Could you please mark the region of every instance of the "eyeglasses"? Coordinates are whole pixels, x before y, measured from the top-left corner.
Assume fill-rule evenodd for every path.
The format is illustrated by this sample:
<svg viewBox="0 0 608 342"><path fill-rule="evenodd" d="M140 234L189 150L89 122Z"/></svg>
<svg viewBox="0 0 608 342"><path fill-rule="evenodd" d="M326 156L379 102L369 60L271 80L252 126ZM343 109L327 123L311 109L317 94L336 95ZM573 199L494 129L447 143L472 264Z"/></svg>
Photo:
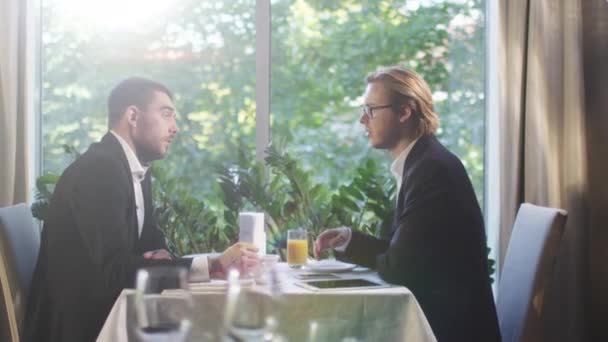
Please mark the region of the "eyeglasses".
<svg viewBox="0 0 608 342"><path fill-rule="evenodd" d="M367 116L369 120L372 120L374 117L374 110L389 108L393 106L392 104L389 104L387 105L374 106L364 105L362 106L363 114Z"/></svg>

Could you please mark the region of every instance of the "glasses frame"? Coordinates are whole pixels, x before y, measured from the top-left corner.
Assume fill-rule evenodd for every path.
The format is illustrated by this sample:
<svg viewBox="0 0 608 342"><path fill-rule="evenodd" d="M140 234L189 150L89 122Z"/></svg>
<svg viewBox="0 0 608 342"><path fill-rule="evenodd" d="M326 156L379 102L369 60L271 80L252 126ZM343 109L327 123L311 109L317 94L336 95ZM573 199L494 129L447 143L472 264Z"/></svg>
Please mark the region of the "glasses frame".
<svg viewBox="0 0 608 342"><path fill-rule="evenodd" d="M388 104L386 105L380 105L376 106L362 105L363 115L365 115L369 120L373 120L374 118L374 110L384 109L393 107L393 104Z"/></svg>

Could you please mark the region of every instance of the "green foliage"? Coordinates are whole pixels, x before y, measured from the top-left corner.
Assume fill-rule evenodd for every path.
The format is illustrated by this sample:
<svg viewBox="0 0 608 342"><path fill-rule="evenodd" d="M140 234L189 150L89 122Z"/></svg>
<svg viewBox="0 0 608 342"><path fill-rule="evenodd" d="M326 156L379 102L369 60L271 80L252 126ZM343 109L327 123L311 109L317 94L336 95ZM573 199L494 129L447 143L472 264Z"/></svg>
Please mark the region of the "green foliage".
<svg viewBox="0 0 608 342"><path fill-rule="evenodd" d="M279 243L289 229L299 227L308 228L312 240L324 229L343 225L374 234L386 227L393 215L395 186L392 180L380 171L374 160L370 159L356 170L353 181L336 189L331 189L324 185L315 183L312 179L313 172L304 170L298 161L283 149L271 144L267 151L266 163L241 159L238 163L220 167L217 173L216 196L221 198L222 204L213 207L191 195L190 185L182 179L172 177L162 163L155 163L152 168L153 181L154 215L160 228L166 236L170 248L179 255L223 250L236 241L238 236L238 213L247 207L267 213L268 237L271 249L280 249ZM32 207L35 217L43 220L55 185L59 177L53 174L47 174L37 179L37 200ZM80 155L76 149L66 147L64 151L74 158Z"/></svg>
<svg viewBox="0 0 608 342"><path fill-rule="evenodd" d="M54 188L59 179L59 175L51 172L46 172L45 174L37 178L36 183L36 193L35 197L36 201L32 204L31 208L33 216L39 220L43 221L46 216L46 214ZM64 144L62 147L64 153L70 156L72 161L76 159L80 156L80 152L74 147L70 145Z"/></svg>
<svg viewBox="0 0 608 342"><path fill-rule="evenodd" d="M313 241L323 229L340 226L347 226L374 234L391 222L384 218L392 218L394 205L394 183L384 172L380 172L375 161L370 159L355 171L355 178L348 184L332 189L323 184L313 181L313 171L305 170L298 161L282 148L272 144L267 149L266 167L258 161L248 165L232 165L221 170L219 176L221 186L223 190L225 203L239 203L238 207L249 206L255 210L262 211L266 213L271 248L280 248L279 242L285 239L286 230L299 227L307 228Z"/></svg>
<svg viewBox="0 0 608 342"><path fill-rule="evenodd" d="M352 227L368 233L376 235L381 232L390 230L394 213L395 203L396 185L393 178L388 176L385 170L380 170L377 164L373 159L370 159L361 166L357 168L355 176L351 183L340 187L338 193L333 195L331 205L332 211L339 219L341 225Z"/></svg>
<svg viewBox="0 0 608 342"><path fill-rule="evenodd" d="M209 208L205 202L190 195L187 186L179 179L172 178L159 164L154 164L152 171L154 179L153 194L155 206L154 214L160 229L165 235L170 249L180 255L218 251L222 251L236 241L235 224L222 224L215 211Z"/></svg>
<svg viewBox="0 0 608 342"><path fill-rule="evenodd" d="M36 196L35 194L36 201L32 205L31 209L34 217L42 221L46 216L46 215L54 187L59 180L59 176L55 174L51 173L46 173L36 179Z"/></svg>
<svg viewBox="0 0 608 342"><path fill-rule="evenodd" d="M490 276L490 283L493 284L494 282L495 281L493 276L496 270L496 261L493 259L488 257L491 251L491 248L487 247L488 265L488 273Z"/></svg>
<svg viewBox="0 0 608 342"><path fill-rule="evenodd" d="M181 179L172 177L162 163L155 163L152 168L153 182L154 214L160 229L165 235L169 248L178 255L222 251L238 240L238 213L247 208L265 212L269 247L283 255L281 241L285 240L286 230L299 227L306 228L312 241L326 228L345 226L375 235L390 228L394 214L395 192L396 186L395 181L370 158L355 170L355 176L351 182L336 189L312 181L313 171L303 169L300 162L282 148L272 144L268 147L265 163L240 159L238 163L218 167L216 195L222 199L223 206L211 207L204 201L190 195L191 188ZM36 218L43 220L56 183L60 179L57 175L49 173L37 178L37 200L32 206L32 212ZM65 147L65 152L70 154L74 160L81 154L74 148ZM488 265L491 276L495 270L495 261L490 259Z"/></svg>

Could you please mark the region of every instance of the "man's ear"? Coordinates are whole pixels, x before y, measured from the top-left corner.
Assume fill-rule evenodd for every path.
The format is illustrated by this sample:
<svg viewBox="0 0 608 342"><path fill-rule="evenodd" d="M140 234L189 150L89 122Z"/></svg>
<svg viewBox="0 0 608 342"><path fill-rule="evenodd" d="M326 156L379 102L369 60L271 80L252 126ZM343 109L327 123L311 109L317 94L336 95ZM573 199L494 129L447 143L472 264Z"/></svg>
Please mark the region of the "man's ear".
<svg viewBox="0 0 608 342"><path fill-rule="evenodd" d="M127 121L131 127L136 127L137 125L137 120L139 113L139 111L136 106L130 106L125 109L125 110Z"/></svg>
<svg viewBox="0 0 608 342"><path fill-rule="evenodd" d="M399 107L399 122L404 123L409 120L412 114L412 109L407 105L404 104Z"/></svg>

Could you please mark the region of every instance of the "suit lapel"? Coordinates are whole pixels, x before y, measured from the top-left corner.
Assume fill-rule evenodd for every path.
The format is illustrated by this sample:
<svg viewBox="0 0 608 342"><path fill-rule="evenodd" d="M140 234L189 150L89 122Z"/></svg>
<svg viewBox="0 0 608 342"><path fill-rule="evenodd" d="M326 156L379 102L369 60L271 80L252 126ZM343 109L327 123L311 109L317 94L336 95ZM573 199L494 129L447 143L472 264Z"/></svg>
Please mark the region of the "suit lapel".
<svg viewBox="0 0 608 342"><path fill-rule="evenodd" d="M129 244L134 250L135 243L138 239L138 226L135 202L135 198L132 174L124 151L120 143L112 133L108 132L104 136L100 142L103 147L109 151L120 160L125 172L125 175L128 186L129 196L129 208L127 209L129 213L128 221L129 223L128 227L129 231L127 235L129 238Z"/></svg>
<svg viewBox="0 0 608 342"><path fill-rule="evenodd" d="M411 172L412 166L416 164L421 158L429 145L436 139L434 135L427 135L420 138L414 146L410 152L404 163L402 178L403 181L406 182L408 178L409 173Z"/></svg>
<svg viewBox="0 0 608 342"><path fill-rule="evenodd" d="M142 183L142 190L145 209L144 215L144 219L142 231L140 238L145 234L146 230L145 228L148 221L153 213L152 197L151 190L151 170L148 170L146 175Z"/></svg>
<svg viewBox="0 0 608 342"><path fill-rule="evenodd" d="M399 216L404 210L405 204L407 201L405 189L409 189L409 183L412 179L408 176L411 172L413 165L417 164L424 154L424 152L432 142L436 139L434 135L427 135L419 138L419 139L413 147L404 162L402 177L402 184L398 194L397 205L393 220L392 230L387 238L391 239L397 228L397 224L399 221Z"/></svg>

